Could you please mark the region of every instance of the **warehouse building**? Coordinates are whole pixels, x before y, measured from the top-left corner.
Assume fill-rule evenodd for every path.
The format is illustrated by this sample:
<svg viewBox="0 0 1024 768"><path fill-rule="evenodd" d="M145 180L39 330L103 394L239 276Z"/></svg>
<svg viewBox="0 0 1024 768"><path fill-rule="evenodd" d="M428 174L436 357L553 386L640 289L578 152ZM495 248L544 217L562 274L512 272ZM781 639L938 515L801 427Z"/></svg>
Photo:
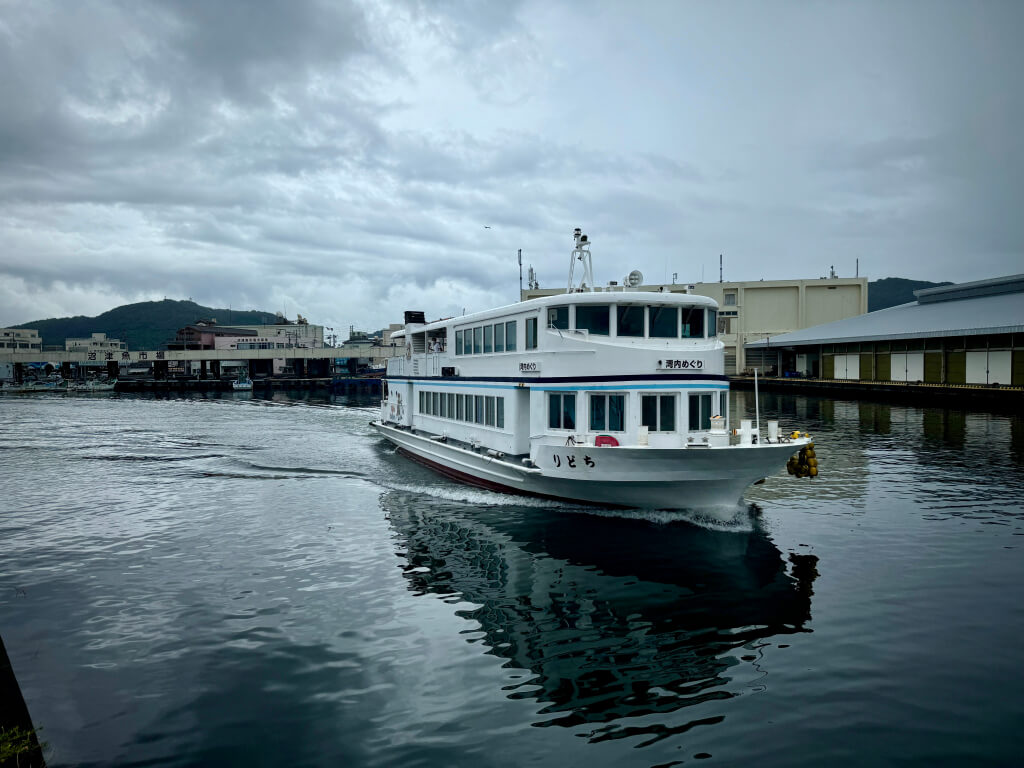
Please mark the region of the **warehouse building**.
<svg viewBox="0 0 1024 768"><path fill-rule="evenodd" d="M916 291L914 302L745 344L748 364L758 359L762 370L777 369L781 375L852 381L927 383L951 385L1024 386L1024 275L1017 275Z"/></svg>

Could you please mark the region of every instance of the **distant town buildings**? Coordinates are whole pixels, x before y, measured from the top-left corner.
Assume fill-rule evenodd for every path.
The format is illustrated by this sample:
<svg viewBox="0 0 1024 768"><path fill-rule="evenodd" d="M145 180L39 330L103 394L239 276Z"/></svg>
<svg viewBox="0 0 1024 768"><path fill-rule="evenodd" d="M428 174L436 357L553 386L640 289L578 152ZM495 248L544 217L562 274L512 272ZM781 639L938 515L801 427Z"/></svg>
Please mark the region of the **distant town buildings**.
<svg viewBox="0 0 1024 768"><path fill-rule="evenodd" d="M65 351L120 351L126 349L126 344L116 339L109 339L105 333L92 333L89 338L69 338L65 339Z"/></svg>
<svg viewBox="0 0 1024 768"><path fill-rule="evenodd" d="M5 328L0 330L0 349L13 350L31 351L35 350L42 351L42 341L37 330L29 329L11 329Z"/></svg>
<svg viewBox="0 0 1024 768"><path fill-rule="evenodd" d="M751 352L747 343L770 336L856 316L868 311L868 281L866 277L843 278L833 277L815 279L640 285L627 289L633 291L695 294L712 298L718 302L718 337L725 345L725 374L734 375L756 366L764 371L767 364L758 349ZM563 293L565 289L543 289L538 287L522 290L522 300ZM627 290L614 283L600 290Z"/></svg>
<svg viewBox="0 0 1024 768"><path fill-rule="evenodd" d="M177 331L175 338L167 343L167 350L235 349L240 350L306 348L324 348L324 327L305 322L292 324L220 326L213 319L199 321Z"/></svg>

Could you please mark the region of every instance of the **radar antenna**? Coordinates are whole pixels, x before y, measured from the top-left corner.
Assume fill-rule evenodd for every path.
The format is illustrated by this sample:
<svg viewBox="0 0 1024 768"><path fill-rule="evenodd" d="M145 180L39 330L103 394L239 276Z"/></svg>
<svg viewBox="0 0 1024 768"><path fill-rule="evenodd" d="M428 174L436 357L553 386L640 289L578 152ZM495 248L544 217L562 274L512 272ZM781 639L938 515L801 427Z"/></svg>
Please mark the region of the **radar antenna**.
<svg viewBox="0 0 1024 768"><path fill-rule="evenodd" d="M567 293L589 292L593 290L593 281L591 255L589 248L590 242L587 235L582 233L581 228L575 228L574 233L575 246L571 254ZM578 277L578 283L575 271L577 261L582 263L582 273Z"/></svg>

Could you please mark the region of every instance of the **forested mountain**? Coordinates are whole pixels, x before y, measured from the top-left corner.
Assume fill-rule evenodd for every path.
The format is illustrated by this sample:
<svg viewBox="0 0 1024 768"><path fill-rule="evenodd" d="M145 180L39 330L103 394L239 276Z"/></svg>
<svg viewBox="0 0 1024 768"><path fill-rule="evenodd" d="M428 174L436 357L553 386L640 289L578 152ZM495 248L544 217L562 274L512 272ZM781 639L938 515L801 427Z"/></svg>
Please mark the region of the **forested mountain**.
<svg viewBox="0 0 1024 768"><path fill-rule="evenodd" d="M176 334L177 330L198 320L215 318L220 325L244 324L271 324L280 321L274 313L259 311L244 311L206 307L191 301L166 300L143 302L120 306L94 317L80 316L39 320L18 325L13 327L39 330L43 345L63 347L66 338L87 338L93 333L102 332L127 344L128 349L159 349Z"/></svg>
<svg viewBox="0 0 1024 768"><path fill-rule="evenodd" d="M869 312L915 301L913 291L953 284L949 282L933 282L912 280L901 278L886 278L875 281L869 282L868 297L868 308Z"/></svg>

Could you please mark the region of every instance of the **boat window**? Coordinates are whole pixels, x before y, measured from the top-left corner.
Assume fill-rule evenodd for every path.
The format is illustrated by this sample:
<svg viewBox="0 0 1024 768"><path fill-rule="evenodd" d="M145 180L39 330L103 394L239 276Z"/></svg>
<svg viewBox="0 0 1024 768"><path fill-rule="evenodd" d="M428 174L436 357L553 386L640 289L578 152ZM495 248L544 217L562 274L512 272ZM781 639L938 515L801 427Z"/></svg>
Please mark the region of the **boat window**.
<svg viewBox="0 0 1024 768"><path fill-rule="evenodd" d="M439 414L439 393L434 392L431 394L432 400L431 412L434 416Z"/></svg>
<svg viewBox="0 0 1024 768"><path fill-rule="evenodd" d="M493 351L493 346L492 342L493 336L493 327L489 325L483 327L483 353L488 354Z"/></svg>
<svg viewBox="0 0 1024 768"><path fill-rule="evenodd" d="M537 349L537 324L538 322L536 318L526 318L526 332L525 349Z"/></svg>
<svg viewBox="0 0 1024 768"><path fill-rule="evenodd" d="M610 305L577 305L576 310L576 328L588 331L589 334L610 335Z"/></svg>
<svg viewBox="0 0 1024 768"><path fill-rule="evenodd" d="M447 406L447 398L445 393L440 393L440 402L438 415L442 417L448 417Z"/></svg>
<svg viewBox="0 0 1024 768"><path fill-rule="evenodd" d="M477 327L473 329L473 354L482 354L483 338L483 327Z"/></svg>
<svg viewBox="0 0 1024 768"><path fill-rule="evenodd" d="M547 311L547 328L565 329L569 329L569 315L568 306L560 306L558 307L550 307Z"/></svg>
<svg viewBox="0 0 1024 768"><path fill-rule="evenodd" d="M510 321L505 324L506 329L505 333L506 351L513 352L511 351L516 351L516 333L517 335L516 321Z"/></svg>
<svg viewBox="0 0 1024 768"><path fill-rule="evenodd" d="M728 394L728 390L724 390L719 393L719 415L726 419L727 423Z"/></svg>
<svg viewBox="0 0 1024 768"><path fill-rule="evenodd" d="M708 312L708 330L707 337L716 337L718 330L717 321L718 311L709 309Z"/></svg>
<svg viewBox="0 0 1024 768"><path fill-rule="evenodd" d="M620 394L590 394L590 430L595 431L624 431L624 410L625 396Z"/></svg>
<svg viewBox="0 0 1024 768"><path fill-rule="evenodd" d="M704 308L689 307L683 309L682 338L704 338Z"/></svg>
<svg viewBox="0 0 1024 768"><path fill-rule="evenodd" d="M647 426L650 431L674 431L676 427L675 408L675 395L646 395L641 397L641 426Z"/></svg>
<svg viewBox="0 0 1024 768"><path fill-rule="evenodd" d="M450 393L447 395L448 401L448 418L453 419L455 418L455 397L454 393Z"/></svg>
<svg viewBox="0 0 1024 768"><path fill-rule="evenodd" d="M460 421L465 420L464 395L458 394L456 397L456 419Z"/></svg>
<svg viewBox="0 0 1024 768"><path fill-rule="evenodd" d="M496 426L499 428L504 428L504 397L498 397L497 401Z"/></svg>
<svg viewBox="0 0 1024 768"><path fill-rule="evenodd" d="M482 424L484 421L484 404L483 406L484 396L480 395L475 395L474 398L475 401L474 406L475 423Z"/></svg>
<svg viewBox="0 0 1024 768"><path fill-rule="evenodd" d="M489 426L495 426L495 397L491 396L486 396L485 401L485 424Z"/></svg>
<svg viewBox="0 0 1024 768"><path fill-rule="evenodd" d="M456 337L455 350L457 355L463 355L463 339L464 333L461 329L456 332Z"/></svg>
<svg viewBox="0 0 1024 768"><path fill-rule="evenodd" d="M644 307L633 305L622 305L617 307L617 336L644 337Z"/></svg>
<svg viewBox="0 0 1024 768"><path fill-rule="evenodd" d="M677 307L649 306L650 338L677 338L679 334L679 315Z"/></svg>
<svg viewBox="0 0 1024 768"><path fill-rule="evenodd" d="M710 430L710 425L712 396L709 392L704 394L693 394L689 395L689 431Z"/></svg>
<svg viewBox="0 0 1024 768"><path fill-rule="evenodd" d="M504 350L505 325L502 323L498 323L493 326L494 338L494 352L496 353L505 351Z"/></svg>
<svg viewBox="0 0 1024 768"><path fill-rule="evenodd" d="M420 414L425 413L425 393L422 391L419 392L419 410Z"/></svg>
<svg viewBox="0 0 1024 768"><path fill-rule="evenodd" d="M551 392L549 396L549 429L575 429L575 393L561 393Z"/></svg>

